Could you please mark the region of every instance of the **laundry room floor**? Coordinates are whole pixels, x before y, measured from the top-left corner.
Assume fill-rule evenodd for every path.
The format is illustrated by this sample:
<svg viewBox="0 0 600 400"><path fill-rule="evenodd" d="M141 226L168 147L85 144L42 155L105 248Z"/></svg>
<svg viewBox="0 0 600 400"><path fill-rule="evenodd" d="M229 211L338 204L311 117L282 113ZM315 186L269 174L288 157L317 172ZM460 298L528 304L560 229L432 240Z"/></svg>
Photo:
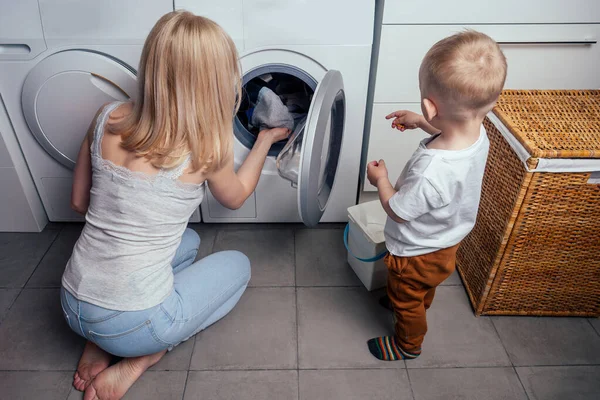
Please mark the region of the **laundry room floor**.
<svg viewBox="0 0 600 400"><path fill-rule="evenodd" d="M343 225L322 224L315 230L296 225L212 225L192 224L202 237L200 256L219 250L236 249L247 254L252 262L252 277L249 288L231 314L168 354L133 386L125 399L282 400L409 400L458 399L489 400L512 399L600 399L600 320L581 318L475 317L459 277L454 275L438 289L428 319L430 329L420 359L407 362L379 362L367 350L366 341L374 336L391 333L391 314L377 304L378 293L367 293L348 265L342 240ZM59 300L60 277L81 228L80 224L51 224L41 234L0 233L0 399L19 399L70 400L83 397L71 387L72 377L85 341L69 330L62 317Z"/></svg>

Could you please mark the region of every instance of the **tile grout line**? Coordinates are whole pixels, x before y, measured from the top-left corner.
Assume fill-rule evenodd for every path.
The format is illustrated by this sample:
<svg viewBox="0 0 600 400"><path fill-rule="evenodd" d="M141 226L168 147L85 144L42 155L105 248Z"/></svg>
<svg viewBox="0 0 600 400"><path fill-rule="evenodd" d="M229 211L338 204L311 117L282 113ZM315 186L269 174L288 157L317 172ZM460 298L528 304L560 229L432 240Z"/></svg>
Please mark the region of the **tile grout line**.
<svg viewBox="0 0 600 400"><path fill-rule="evenodd" d="M184 386L184 389L182 395L181 400L184 400L185 399L185 395L187 390L187 386L189 379L190 372L189 368L186 372L186 378ZM195 346L195 340L194 342L194 348ZM190 362L191 364L191 360L190 358Z"/></svg>
<svg viewBox="0 0 600 400"><path fill-rule="evenodd" d="M44 287L40 286L41 287L25 287L21 289L22 291L29 290L33 291L34 290L54 290L61 289L61 286L48 286Z"/></svg>
<svg viewBox="0 0 600 400"><path fill-rule="evenodd" d="M365 370L374 371L401 371L402 368L373 367L363 366L357 366L355 367L332 367L320 368L316 367L306 368L242 368L220 369L188 369L153 370L150 372L235 372L258 371L351 371L356 370L361 371ZM438 370L467 369L501 369L512 368L512 366L457 366L449 367L412 367L407 369L407 371ZM550 364L546 365L540 364L535 365L523 365L515 366L515 368L571 368L600 367L600 364L572 364L568 365L560 364ZM38 373L61 372L69 372L74 373L74 369L47 369L42 370L30 369L0 369L0 372L34 372Z"/></svg>
<svg viewBox="0 0 600 400"><path fill-rule="evenodd" d="M195 348L197 339L197 333L193 338L194 342L193 343L189 361L188 366L186 372L186 378L184 386L184 392L183 390L182 400L185 398L185 394L187 389L187 384L188 384L192 361L194 352L195 352Z"/></svg>
<svg viewBox="0 0 600 400"><path fill-rule="evenodd" d="M191 353L189 362L188 363L187 371L189 372L191 370L191 366L194 352L195 352L195 349L197 338L198 333L201 333L199 332L195 335L194 336L194 342L193 344Z"/></svg>
<svg viewBox="0 0 600 400"><path fill-rule="evenodd" d="M297 244L296 239L297 231L294 229L292 233L293 237L294 264L293 262L294 270L294 281L295 297L296 329L296 365L297 387L297 400L300 400L300 370L299 347L299 316L298 297L297 274Z"/></svg>
<svg viewBox="0 0 600 400"><path fill-rule="evenodd" d="M362 288L362 285L336 285L322 286L300 285L286 284L282 285L272 284L270 285L249 285L248 288L298 288L321 289L351 289ZM56 285L54 286L30 286L25 288L5 287L0 287L0 289L9 290L34 289L54 289L61 288L61 285ZM458 287L456 286L442 286L445 287Z"/></svg>
<svg viewBox="0 0 600 400"><path fill-rule="evenodd" d="M215 235L213 239L212 244L210 247L210 250L208 255L210 255L214 253L214 249L216 245L217 239L221 231L221 229L217 228L215 232Z"/></svg>
<svg viewBox="0 0 600 400"><path fill-rule="evenodd" d="M13 300L9 305L4 313L4 317L3 315L1 319L0 317L0 325L2 324L4 320L8 315L11 308L13 307L17 300L20 296L23 290L23 288L15 288L14 290L18 290L18 292L14 299ZM11 290L13 289L5 289L7 290Z"/></svg>
<svg viewBox="0 0 600 400"><path fill-rule="evenodd" d="M12 308L16 303L20 296L22 295L23 291L44 258L50 250L58 238L64 227L61 226L61 228L55 230L58 231L56 235L38 262L28 278L22 287L14 288L5 288L8 289L15 289L19 291L9 306L6 310L5 315L0 320L0 324L2 324Z"/></svg>
<svg viewBox="0 0 600 400"><path fill-rule="evenodd" d="M404 369L406 373L407 379L409 384L409 388L411 393L412 399L415 400L416 399L412 385L412 380L411 382L408 366L406 359L401 360L404 362ZM395 329L395 325L393 328Z"/></svg>
<svg viewBox="0 0 600 400"><path fill-rule="evenodd" d="M417 370L440 369L488 369L509 368L513 367L518 368L543 368L572 367L600 367L600 363L595 363L593 364L540 364L518 365L500 365L490 366L492 365L484 366L486 365L478 366L446 366L448 367L441 366L437 367L433 366L429 367L412 367L408 370Z"/></svg>
<svg viewBox="0 0 600 400"><path fill-rule="evenodd" d="M591 326L594 331L595 331L598 336L600 336L600 331L596 330L596 329L592 322L591 323L591 318L586 318L588 322Z"/></svg>
<svg viewBox="0 0 600 400"><path fill-rule="evenodd" d="M285 284L271 284L269 285L250 285L247 287L260 288L277 288L286 287L309 288L321 289L350 288L361 288L364 286L359 284L355 285L307 285ZM30 286L26 289L32 289L55 288L59 288L62 286L58 285L59 286ZM441 285L437 287L447 288L454 287L463 287L460 285ZM0 287L0 289L22 289L17 287Z"/></svg>
<svg viewBox="0 0 600 400"><path fill-rule="evenodd" d="M188 366L186 372L186 378L183 391L181 400L185 399L185 395L187 390L187 386L189 379L193 357L195 350L198 335L196 334L193 338L193 343L189 361ZM208 255L213 254L217 239L220 232L220 228L216 228L214 237L211 244L207 247L209 247Z"/></svg>
<svg viewBox="0 0 600 400"><path fill-rule="evenodd" d="M520 376L517 371L515 365L514 367L514 364L512 368L515 374L516 375L519 382L527 399L530 400L529 394L528 394L526 389L525 388Z"/></svg>
<svg viewBox="0 0 600 400"><path fill-rule="evenodd" d="M27 285L39 267L39 266L50 250L58 239L61 234L63 231L64 227L60 227L62 228L58 231L56 235L46 250L36 265L32 272L23 286L22 289L26 289Z"/></svg>
<svg viewBox="0 0 600 400"><path fill-rule="evenodd" d="M298 285L297 284L297 239L296 241L297 232L294 230L292 230L293 248L293 253L294 251L293 257L294 277L294 286L297 290ZM296 299L297 301L297 297L296 295Z"/></svg>
<svg viewBox="0 0 600 400"><path fill-rule="evenodd" d="M495 324L493 318L490 318L490 321L499 340L508 358L510 363L513 368L515 367L514 363L509 353Z"/></svg>
<svg viewBox="0 0 600 400"><path fill-rule="evenodd" d="M70 390L67 392L67 396L66 396L65 400L68 400L71 395L71 394L73 391L74 390L75 390L73 386L72 387L72 383L70 386Z"/></svg>
<svg viewBox="0 0 600 400"><path fill-rule="evenodd" d="M31 290L34 289L61 289L62 285L56 285L54 286L29 286L25 288L25 286L23 289Z"/></svg>
<svg viewBox="0 0 600 400"><path fill-rule="evenodd" d="M298 285L295 287L299 288L320 289L326 289L347 288L353 288L353 289L357 288L361 288L364 286L360 285L330 285L326 286L310 285Z"/></svg>
<svg viewBox="0 0 600 400"><path fill-rule="evenodd" d="M409 387L412 399L415 400L415 396L414 391L410 377L408 366L406 360L407 359L403 359L404 366L404 370L406 374L407 379L409 384ZM393 326L393 329L395 329L395 326ZM387 284L386 287L387 289Z"/></svg>
<svg viewBox="0 0 600 400"><path fill-rule="evenodd" d="M405 365L406 373L408 381L411 394L413 400L415 400L416 399L413 387L412 388L412 383L407 365L406 366L406 361L404 360L405 361Z"/></svg>

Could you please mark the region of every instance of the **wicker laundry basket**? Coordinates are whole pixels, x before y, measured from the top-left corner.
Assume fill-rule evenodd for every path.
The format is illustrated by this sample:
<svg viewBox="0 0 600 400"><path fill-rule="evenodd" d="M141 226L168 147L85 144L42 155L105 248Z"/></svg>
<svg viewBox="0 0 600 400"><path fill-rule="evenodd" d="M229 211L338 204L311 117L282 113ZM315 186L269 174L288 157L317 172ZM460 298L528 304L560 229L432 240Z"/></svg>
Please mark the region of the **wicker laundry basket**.
<svg viewBox="0 0 600 400"><path fill-rule="evenodd" d="M459 248L457 259L458 269L477 315L600 316L600 171L600 91L505 91L484 123L491 143L490 152L483 182L482 196L476 226Z"/></svg>

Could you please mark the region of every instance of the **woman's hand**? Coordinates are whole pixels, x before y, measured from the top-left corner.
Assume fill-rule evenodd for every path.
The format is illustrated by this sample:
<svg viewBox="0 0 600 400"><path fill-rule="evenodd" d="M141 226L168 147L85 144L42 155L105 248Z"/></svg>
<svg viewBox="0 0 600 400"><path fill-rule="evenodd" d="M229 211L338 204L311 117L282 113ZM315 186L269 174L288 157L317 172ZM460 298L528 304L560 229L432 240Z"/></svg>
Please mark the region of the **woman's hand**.
<svg viewBox="0 0 600 400"><path fill-rule="evenodd" d="M258 136L259 139L268 140L272 144L288 138L291 133L290 129L284 128L274 128L261 131Z"/></svg>

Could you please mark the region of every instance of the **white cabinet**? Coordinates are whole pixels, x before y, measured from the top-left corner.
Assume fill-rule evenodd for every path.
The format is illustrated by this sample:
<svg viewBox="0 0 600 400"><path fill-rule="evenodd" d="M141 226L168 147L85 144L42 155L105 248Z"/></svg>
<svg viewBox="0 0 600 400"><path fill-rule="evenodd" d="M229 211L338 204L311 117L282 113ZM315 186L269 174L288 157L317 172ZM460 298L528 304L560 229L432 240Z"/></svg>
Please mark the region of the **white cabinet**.
<svg viewBox="0 0 600 400"><path fill-rule="evenodd" d="M421 61L431 46L441 39L466 29L472 29L485 33L501 44L502 49L507 59L508 69L505 89L587 89L600 87L600 45L596 43L600 38L600 24L549 25L468 25L464 26L446 25L388 25L383 27L382 32L374 102L379 103L404 101L419 102L418 72Z"/></svg>
<svg viewBox="0 0 600 400"><path fill-rule="evenodd" d="M47 217L17 141L14 130L6 112L5 106L0 96L0 220L0 232L40 232L48 222Z"/></svg>
<svg viewBox="0 0 600 400"><path fill-rule="evenodd" d="M418 70L424 55L434 43L457 32L467 29L473 29L487 34L498 42L507 58L508 70L505 89L579 89L600 88L600 42L600 0L576 0L570 3L562 0L532 0L527 2L511 0L485 2L485 7L480 6L483 2L472 0L458 0L451 3L443 1L424 2L419 0L386 0L377 55L377 66L372 80L373 102L368 110L371 114L370 125L366 127L368 141L366 162L382 159L386 161L392 182L396 179L425 133L421 131L407 131L403 133L392 129L385 116L392 111L404 109L420 112L420 95L418 81ZM364 178L364 191L376 190Z"/></svg>

